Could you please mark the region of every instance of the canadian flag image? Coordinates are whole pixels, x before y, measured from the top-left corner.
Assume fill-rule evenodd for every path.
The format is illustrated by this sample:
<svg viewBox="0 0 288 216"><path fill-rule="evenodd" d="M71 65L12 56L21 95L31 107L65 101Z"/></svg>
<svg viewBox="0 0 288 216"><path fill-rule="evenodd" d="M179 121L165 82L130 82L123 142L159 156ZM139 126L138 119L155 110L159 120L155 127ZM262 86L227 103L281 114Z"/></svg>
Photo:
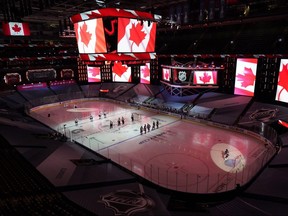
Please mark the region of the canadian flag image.
<svg viewBox="0 0 288 216"><path fill-rule="evenodd" d="M76 35L78 48L79 53L107 53L106 44L104 33L103 23L102 19L91 19L93 20L89 20L80 22L74 24L74 27Z"/></svg>
<svg viewBox="0 0 288 216"><path fill-rule="evenodd" d="M101 82L101 71L100 67L87 66L88 80L88 82Z"/></svg>
<svg viewBox="0 0 288 216"><path fill-rule="evenodd" d="M116 61L112 67L112 73L113 79L111 80L118 82L131 82L132 77L131 76L131 67L130 67L126 65L121 63L121 61Z"/></svg>
<svg viewBox="0 0 288 216"><path fill-rule="evenodd" d="M146 84L150 84L150 63L146 63L145 65L141 66L140 67L140 83Z"/></svg>
<svg viewBox="0 0 288 216"><path fill-rule="evenodd" d="M3 22L2 24L3 30L3 34L7 36L29 36L30 34L30 30L29 25L28 23L16 22Z"/></svg>
<svg viewBox="0 0 288 216"><path fill-rule="evenodd" d="M193 84L197 84L196 85L201 84L208 85L206 84L210 85L217 84L217 72L215 71L194 71L194 73Z"/></svg>
<svg viewBox="0 0 288 216"><path fill-rule="evenodd" d="M235 84L234 85L234 94L240 95L253 96L254 96L255 84L256 79L256 75L258 59L254 58L238 58L236 64Z"/></svg>
<svg viewBox="0 0 288 216"><path fill-rule="evenodd" d="M118 43L117 48L118 52L150 52L154 52L155 48L156 27L156 23L144 20L140 21L136 19L120 18L118 20Z"/></svg>

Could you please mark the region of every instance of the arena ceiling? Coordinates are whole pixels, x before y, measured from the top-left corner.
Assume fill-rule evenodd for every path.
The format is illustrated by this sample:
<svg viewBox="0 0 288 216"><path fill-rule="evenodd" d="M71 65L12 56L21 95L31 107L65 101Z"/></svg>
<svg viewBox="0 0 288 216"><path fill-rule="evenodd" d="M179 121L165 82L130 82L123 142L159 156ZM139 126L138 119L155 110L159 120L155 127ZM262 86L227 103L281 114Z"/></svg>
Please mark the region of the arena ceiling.
<svg viewBox="0 0 288 216"><path fill-rule="evenodd" d="M0 14L0 21L7 21L21 19L22 21L33 22L37 22L58 23L58 21L69 17L80 12L88 11L94 9L104 8L109 7L131 9L146 11L150 12L156 9L166 8L174 4L178 4L182 2L189 2L186 0L122 0L11 0L1 0L4 1L4 5L1 9Z"/></svg>
<svg viewBox="0 0 288 216"><path fill-rule="evenodd" d="M59 28L59 22L65 20L69 20L70 17L78 13L95 9L111 7L118 8L139 10L154 13L161 15L164 21L169 19L171 12L171 8L175 10L176 7L180 5L188 5L190 6L189 10L199 10L200 1L205 3L202 3L208 5L213 1L214 3L219 5L221 0L147 0L0 0L1 4L0 15L0 21L18 21L29 22L30 26L34 24L41 24L41 28ZM226 4L235 7L243 8L246 4L254 5L257 9L259 1L263 7L264 4L267 9L284 5L288 8L286 0L261 0L263 1L253 0L225 0Z"/></svg>

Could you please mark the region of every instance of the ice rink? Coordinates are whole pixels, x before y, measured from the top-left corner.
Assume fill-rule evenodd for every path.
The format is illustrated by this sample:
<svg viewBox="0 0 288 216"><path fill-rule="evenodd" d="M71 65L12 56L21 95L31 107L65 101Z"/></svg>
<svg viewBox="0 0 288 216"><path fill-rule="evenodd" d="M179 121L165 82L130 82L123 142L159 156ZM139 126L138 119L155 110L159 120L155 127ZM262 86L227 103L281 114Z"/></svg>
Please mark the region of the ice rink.
<svg viewBox="0 0 288 216"><path fill-rule="evenodd" d="M195 193L215 193L234 189L238 185L243 185L253 178L260 169L271 157L274 153L271 147L255 137L246 134L233 131L220 127L216 127L211 124L187 119L182 119L180 115L170 115L151 110L105 100L84 99L47 105L33 108L30 112L31 116L78 143L98 153L144 178L163 187L179 191ZM140 127L151 125L150 131L140 132ZM156 126L157 121L160 127ZM227 148L228 153L224 153ZM120 125L118 122L120 117ZM155 125L153 129L153 121Z"/></svg>

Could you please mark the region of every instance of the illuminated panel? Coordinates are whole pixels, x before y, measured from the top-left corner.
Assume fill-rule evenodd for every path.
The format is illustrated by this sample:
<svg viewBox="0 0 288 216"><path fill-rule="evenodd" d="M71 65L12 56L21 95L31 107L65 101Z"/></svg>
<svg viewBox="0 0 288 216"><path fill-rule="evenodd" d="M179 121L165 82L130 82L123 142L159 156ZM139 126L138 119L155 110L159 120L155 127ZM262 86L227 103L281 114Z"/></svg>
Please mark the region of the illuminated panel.
<svg viewBox="0 0 288 216"><path fill-rule="evenodd" d="M79 22L74 24L74 27L76 35L77 42L79 53L105 53L107 52L103 24L102 18L97 18L99 19L95 19Z"/></svg>
<svg viewBox="0 0 288 216"><path fill-rule="evenodd" d="M193 82L194 85L217 85L217 71L194 71Z"/></svg>
<svg viewBox="0 0 288 216"><path fill-rule="evenodd" d="M120 62L115 62L113 66L112 67L112 81L117 82L131 82L131 67L126 66L128 65L123 64L119 61Z"/></svg>
<svg viewBox="0 0 288 216"><path fill-rule="evenodd" d="M150 63L146 63L145 65L141 65L140 68L140 83L146 84L150 84Z"/></svg>
<svg viewBox="0 0 288 216"><path fill-rule="evenodd" d="M165 81L170 81L171 74L171 70L168 68L162 68L162 79Z"/></svg>
<svg viewBox="0 0 288 216"><path fill-rule="evenodd" d="M237 58L236 69L236 73L234 89L234 94L240 95L253 96L254 96L255 83L257 67L258 59L254 58L239 58L238 60Z"/></svg>
<svg viewBox="0 0 288 216"><path fill-rule="evenodd" d="M28 23L18 22L3 22L2 25L3 30L3 34L7 36L30 36L30 28Z"/></svg>
<svg viewBox="0 0 288 216"><path fill-rule="evenodd" d="M192 70L178 69L173 69L173 75L174 83L188 83L190 79L191 71Z"/></svg>
<svg viewBox="0 0 288 216"><path fill-rule="evenodd" d="M4 80L6 84L11 85L17 84L21 82L21 75L18 73L8 73L4 76Z"/></svg>
<svg viewBox="0 0 288 216"><path fill-rule="evenodd" d="M280 120L278 120L278 124L279 124L285 127L286 128L288 128L288 123L284 121Z"/></svg>
<svg viewBox="0 0 288 216"><path fill-rule="evenodd" d="M275 100L288 103L288 59L281 59L280 63L278 79L276 94Z"/></svg>
<svg viewBox="0 0 288 216"><path fill-rule="evenodd" d="M71 69L63 69L60 71L61 77L61 78L70 79L72 79L74 76L74 71Z"/></svg>
<svg viewBox="0 0 288 216"><path fill-rule="evenodd" d="M123 18L118 18L118 41L117 48L118 52L128 53L147 52L154 52L155 48L156 27L156 23L154 22L142 20Z"/></svg>
<svg viewBox="0 0 288 216"><path fill-rule="evenodd" d="M43 82L38 82L40 83L32 84L34 83L28 84L18 85L17 88L18 91L25 90L33 90L38 89L45 88L47 87L47 83Z"/></svg>
<svg viewBox="0 0 288 216"><path fill-rule="evenodd" d="M103 19L104 27L105 37L107 48L107 52L110 53L116 53L117 51L117 40L118 30L117 25L118 19L113 17L104 17Z"/></svg>
<svg viewBox="0 0 288 216"><path fill-rule="evenodd" d="M84 12L74 15L70 18L74 25L75 33L80 54L80 58L84 61L133 61L155 59L156 57L155 49L156 27L156 22L161 21L161 16L141 11L116 8L103 8Z"/></svg>
<svg viewBox="0 0 288 216"><path fill-rule="evenodd" d="M88 82L101 82L101 72L100 67L87 66L87 72L88 78Z"/></svg>
<svg viewBox="0 0 288 216"><path fill-rule="evenodd" d="M75 80L56 80L54 81L50 81L49 85L52 86L57 86L70 85L74 85L76 83Z"/></svg>
<svg viewBox="0 0 288 216"><path fill-rule="evenodd" d="M35 69L27 70L26 73L26 77L28 81L32 82L36 82L47 81L56 79L57 75L56 70L53 68L46 68L42 69L38 68L40 69Z"/></svg>

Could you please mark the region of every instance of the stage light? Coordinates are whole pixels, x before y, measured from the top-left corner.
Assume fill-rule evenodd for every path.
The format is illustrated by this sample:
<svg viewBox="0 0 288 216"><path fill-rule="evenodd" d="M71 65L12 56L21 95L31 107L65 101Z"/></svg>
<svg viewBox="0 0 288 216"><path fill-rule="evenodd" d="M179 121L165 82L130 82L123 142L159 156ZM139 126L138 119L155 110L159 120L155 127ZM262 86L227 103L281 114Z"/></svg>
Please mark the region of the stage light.
<svg viewBox="0 0 288 216"><path fill-rule="evenodd" d="M279 119L278 121L278 125L279 124L287 128L288 128L288 123Z"/></svg>

